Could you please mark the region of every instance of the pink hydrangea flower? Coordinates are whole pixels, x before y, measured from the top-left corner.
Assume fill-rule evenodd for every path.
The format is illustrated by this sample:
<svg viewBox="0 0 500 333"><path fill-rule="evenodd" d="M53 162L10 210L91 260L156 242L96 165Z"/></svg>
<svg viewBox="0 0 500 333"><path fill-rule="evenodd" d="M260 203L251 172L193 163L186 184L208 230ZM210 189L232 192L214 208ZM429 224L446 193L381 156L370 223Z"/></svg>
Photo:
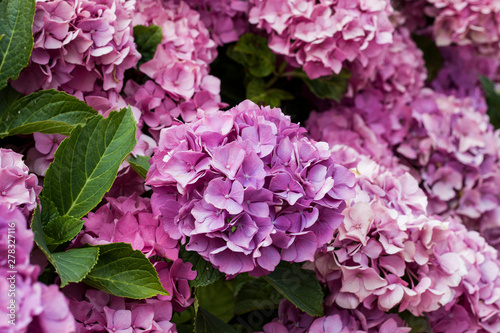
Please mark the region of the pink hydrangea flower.
<svg viewBox="0 0 500 333"><path fill-rule="evenodd" d="M35 173L40 176L44 176L50 164L54 159L54 154L60 144L66 137L62 135L58 134L54 134L34 133L33 138L35 142L35 146L28 151L27 156L27 163L31 170Z"/></svg>
<svg viewBox="0 0 500 333"><path fill-rule="evenodd" d="M103 205L94 213L89 213L85 221L84 229L79 236L79 242L95 245L122 242L130 243L135 250L140 250L148 257L156 255L171 259L178 259L179 242L166 233L159 220L153 216L149 199L140 197L135 193L128 197L106 198L107 204Z"/></svg>
<svg viewBox="0 0 500 333"><path fill-rule="evenodd" d="M181 312L188 308L192 304L194 300L191 296L191 291L188 281L196 279L197 272L192 270L192 263L184 263L180 258L170 263L168 263L161 261L155 263L155 267L158 273L161 282L165 290L169 292L169 296L160 295L156 297L160 300L167 300L172 302L174 311Z"/></svg>
<svg viewBox="0 0 500 333"><path fill-rule="evenodd" d="M499 45L498 33L494 32L498 30L500 14L500 8L496 2L488 0L476 1L462 1L458 2L451 0L427 0L427 4L424 10L427 16L431 17L435 20L432 27L435 40L438 46L448 46L452 44L459 45L473 45L479 53L491 55L498 51Z"/></svg>
<svg viewBox="0 0 500 333"><path fill-rule="evenodd" d="M37 281L41 267L30 264L30 253L33 248L34 235L27 225L26 218L18 208L4 203L0 203L0 229L5 234L0 239L0 248L2 252L0 259L0 307L0 331L8 333L27 333L34 332L47 333L52 332L71 333L75 331L75 320L68 307L68 302L56 284L48 286Z"/></svg>
<svg viewBox="0 0 500 333"><path fill-rule="evenodd" d="M362 304L369 308L376 305L383 312L399 306L399 311L408 310L417 316L425 312L438 310L442 305L450 303L459 293L457 288L467 273L464 263L465 258L458 254L454 244L447 243L447 235L453 235L447 229L447 224L434 218L426 216L427 200L417 181L407 173L394 174L390 171L365 158L360 161L356 167L357 179L357 195L344 212L346 218L343 226L339 228L330 246L318 252L314 266L319 278L329 285L331 293L327 300L345 308L353 309Z"/></svg>
<svg viewBox="0 0 500 333"><path fill-rule="evenodd" d="M293 2L285 1L250 1L249 22L266 31L269 36L269 46L273 51L286 57L288 63L295 67L302 67L309 77L313 79L335 73L339 73L346 64L356 62L363 67L369 66L370 62L378 62L377 58L392 41L393 27L389 20L392 8L389 2L381 0L371 1L323 1L319 2L305 0Z"/></svg>
<svg viewBox="0 0 500 333"><path fill-rule="evenodd" d="M440 47L439 50L443 58L443 66L439 71L436 77L430 85L436 92L448 95L450 94L462 99L467 97L475 99L478 104L484 103L483 94L483 90L478 77L482 75L497 81L497 74L500 64L499 59L494 57L479 56L472 45L464 45L462 46L456 46Z"/></svg>
<svg viewBox="0 0 500 333"><path fill-rule="evenodd" d="M8 267L8 263L14 263L17 265L27 265L30 261L30 253L33 247L34 241L33 243L34 236L32 231L28 227L26 218L18 208L5 203L0 203L0 229L2 232L0 235L0 267ZM14 256L9 257L9 249L14 251Z"/></svg>
<svg viewBox="0 0 500 333"><path fill-rule="evenodd" d="M100 86L104 91L113 90L119 92L122 87L125 70L135 66L140 56L133 41L131 25L134 3L122 0L101 0L69 1L52 0L37 2L33 31L35 42L29 65L11 85L19 91L27 94L40 89L47 89L51 88L63 90L71 94L92 92L96 86Z"/></svg>
<svg viewBox="0 0 500 333"><path fill-rule="evenodd" d="M423 182L423 188L431 199L429 208L430 212L447 216L452 215L475 228L484 230L493 228L489 214L493 212L500 201L499 187L492 185L498 181L498 162L499 142L482 105L478 105L473 98L460 98L440 94L430 90L425 90L412 102L412 130L406 141L397 148L397 152L413 163Z"/></svg>
<svg viewBox="0 0 500 333"><path fill-rule="evenodd" d="M76 333L91 332L119 332L128 333L141 332L145 333L150 332L156 332L177 333L176 326L171 322L172 316L172 305L170 301L153 298L142 300L135 300L122 298L110 295L104 292L92 289L86 289L83 284L77 284L66 287L64 291L69 301L69 307L76 321Z"/></svg>
<svg viewBox="0 0 500 333"><path fill-rule="evenodd" d="M140 85L129 79L124 91L130 104L139 108L143 114L142 119L150 128L151 133L157 138L158 131L173 124L175 118L181 117L184 122L191 122L198 118L200 114L213 112L226 104L220 104L220 80L213 76L209 75L209 65L217 55L216 45L209 33L198 12L191 9L188 4L182 1L178 3L157 0L139 1L136 8L132 25L157 25L162 28L163 38L155 53L154 58L141 65L139 70L151 79Z"/></svg>
<svg viewBox="0 0 500 333"><path fill-rule="evenodd" d="M325 316L317 318L311 316L301 311L287 300L282 300L279 306L278 318L263 326L263 333L303 333L307 332L312 333L356 333L360 332L373 333L407 333L412 330L395 314L389 314L377 309L368 309L361 306L357 309L353 310L348 310L333 306L331 307L325 307Z"/></svg>
<svg viewBox="0 0 500 333"><path fill-rule="evenodd" d="M247 1L239 0L185 0L191 7L196 9L200 14L201 19L207 28L211 31L211 36L218 45L221 45L236 41L243 33L249 29L247 20L249 5Z"/></svg>
<svg viewBox="0 0 500 333"><path fill-rule="evenodd" d="M154 214L160 218L166 231L174 238L185 242L189 239L186 249L197 252L219 269L230 276L243 272L249 272L254 275L262 275L273 270L280 260L295 262L313 259L315 250L331 238L342 219L340 212L345 206L345 200L353 195L353 176L349 171L333 162L325 144L308 140L302 135L303 131L278 109L262 108L246 100L227 112L207 115L195 122L162 130L158 149L153 157L146 183L153 187L152 206Z"/></svg>
<svg viewBox="0 0 500 333"><path fill-rule="evenodd" d="M6 204L9 206L18 207L26 217L35 209L37 196L40 192L41 188L38 184L37 176L29 173L29 169L24 163L22 159L23 155L13 152L12 150L0 148L0 204Z"/></svg>

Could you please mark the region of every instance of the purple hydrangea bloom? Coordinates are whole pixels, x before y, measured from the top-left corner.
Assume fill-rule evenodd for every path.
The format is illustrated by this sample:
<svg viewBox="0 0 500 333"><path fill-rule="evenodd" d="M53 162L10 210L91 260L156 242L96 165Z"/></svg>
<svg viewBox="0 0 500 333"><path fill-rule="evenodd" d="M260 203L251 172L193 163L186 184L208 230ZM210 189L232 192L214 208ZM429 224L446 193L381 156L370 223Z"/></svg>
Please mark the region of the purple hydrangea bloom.
<svg viewBox="0 0 500 333"><path fill-rule="evenodd" d="M354 175L331 159L326 144L309 140L304 137L302 129L281 113L280 109L261 108L248 100L228 111L205 116L195 122L162 130L158 148L151 161L152 165L146 182L153 187L152 205L153 213L160 218L165 229L172 237L187 243L186 250L195 251L229 276L248 271L253 275L263 275L273 270L280 260L299 262L313 259L315 250L329 240L343 219L340 213L345 206L345 200L352 197Z"/></svg>

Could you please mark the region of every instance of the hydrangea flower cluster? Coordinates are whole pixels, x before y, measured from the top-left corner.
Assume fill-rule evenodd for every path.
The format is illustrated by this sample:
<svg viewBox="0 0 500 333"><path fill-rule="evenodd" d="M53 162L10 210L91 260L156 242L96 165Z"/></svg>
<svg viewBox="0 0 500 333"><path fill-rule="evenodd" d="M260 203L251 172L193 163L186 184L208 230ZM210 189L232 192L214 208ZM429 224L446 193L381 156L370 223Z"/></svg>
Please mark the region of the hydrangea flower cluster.
<svg viewBox="0 0 500 333"><path fill-rule="evenodd" d="M119 92L122 88L125 70L135 66L140 56L134 43L131 28L131 23L134 6L134 1L116 0L84 0L80 1L72 0L65 1L57 0L37 1L33 32L35 42L29 65L12 84L14 88L23 93L27 94L40 89L47 89L51 88L63 90L71 94L82 93L87 95L99 87L105 91L112 90Z"/></svg>
<svg viewBox="0 0 500 333"><path fill-rule="evenodd" d="M314 139L327 141L331 145L341 143L340 149L356 149L359 153L372 157L378 162L389 167L393 167L397 164L391 151L392 147L403 141L407 134L411 123L411 109L409 105L423 87L427 76L422 54L410 37L409 31L403 27L398 27L393 36L393 42L383 54L381 62L373 63L374 69L373 74L360 66L350 66L353 74L349 82L347 96L339 103L330 103L330 105L319 105L320 112L311 112L306 126ZM337 129L332 131L332 126Z"/></svg>
<svg viewBox="0 0 500 333"><path fill-rule="evenodd" d="M439 71L437 76L431 84L432 89L436 92L455 96L459 98L474 98L478 104L484 103L483 98L483 91L479 79L480 75L495 79L498 77L497 72L500 67L500 62L498 58L494 58L483 57L476 55L473 45L467 45L463 46L454 46L442 47L439 49L443 59L443 66Z"/></svg>
<svg viewBox="0 0 500 333"><path fill-rule="evenodd" d="M199 13L191 9L188 4L182 1L178 3L159 0L138 1L132 25L157 25L162 28L163 38L157 49L153 59L146 62L139 67L140 71L148 76L149 80L140 85L133 81L129 80L125 90L129 103L138 107L143 113L143 121L155 132L165 127L172 125L173 119L181 116L183 121L189 122L197 119L199 111L210 112L218 110L220 105L220 80L213 76L209 75L209 65L215 58L217 54L216 45L200 17Z"/></svg>
<svg viewBox="0 0 500 333"><path fill-rule="evenodd" d="M355 170L358 174L356 189L357 195L344 211L344 224L340 226L331 244L318 251L314 264L307 264L306 267L315 269L319 279L328 285L331 293L326 300L326 305L334 305L346 309L355 309L360 306L388 311L396 307L399 312L407 310L417 317L428 313L432 325L436 327L435 332L445 332L442 327L459 327L466 324L466 328L476 327L492 333L497 330L500 303L497 296L499 264L496 251L476 232L467 230L461 223L451 219L444 221L438 217L425 215L427 201L416 180L408 174L397 176L369 159L362 159ZM459 313L465 308L469 315L460 321L453 321L441 315L452 308Z"/></svg>
<svg viewBox="0 0 500 333"><path fill-rule="evenodd" d="M482 216L496 209L500 201L500 196L498 187L499 167L499 155L500 148L498 139L489 121L484 109L479 109L474 99L470 98L461 99L437 93L430 90L425 90L412 102L412 130L405 142L397 147L397 152L409 160L412 165L418 170L423 183L423 187L430 199L429 212L446 215L453 215L465 222L473 222L481 220Z"/></svg>
<svg viewBox="0 0 500 333"><path fill-rule="evenodd" d="M477 1L473 0L456 1L452 0L427 0L427 4L424 10L427 16L431 17L435 20L432 27L435 40L438 46L461 45L474 45L477 51L481 54L492 55L499 51L500 43L498 32L500 29L500 5L494 1L488 0L481 0Z"/></svg>
<svg viewBox="0 0 500 333"><path fill-rule="evenodd" d="M353 75L349 82L349 90L346 98L341 101L341 105L347 107L349 111L360 115L376 136L378 141L386 141L392 146L402 142L406 136L411 122L411 109L409 105L413 99L420 91L424 85L427 75L421 51L417 47L411 38L409 31L403 27L398 27L393 36L393 42L383 54L379 63L373 63L374 69L374 75L358 66L352 66ZM336 109L340 107L334 104L332 108Z"/></svg>
<svg viewBox="0 0 500 333"><path fill-rule="evenodd" d="M0 148L0 204L5 204L10 207L16 207L20 209L26 217L33 211L36 205L37 197L41 190L41 188L38 184L38 180L36 175L29 173L29 169L24 163L22 159L23 155L16 153L9 149Z"/></svg>
<svg viewBox="0 0 500 333"><path fill-rule="evenodd" d="M94 213L89 213L85 220L84 229L79 236L79 242L95 245L123 242L131 244L133 249L142 251L148 258L155 255L174 260L178 258L179 248L178 241L171 238L165 231L159 220L153 217L149 199L138 196L136 192L127 197L123 196L117 197L106 197L107 204L103 205Z"/></svg>
<svg viewBox="0 0 500 333"><path fill-rule="evenodd" d="M311 79L338 73L349 63L358 62L363 67L367 67L374 61L378 63L377 57L381 55L386 47L392 43L393 26L389 20L392 9L388 1L383 0L363 1L334 1L326 0L317 2L310 0L293 2L268 0L264 1L256 1L252 0L249 15L249 22L264 30L270 35L269 46L275 53L284 55L288 63L295 67L301 67Z"/></svg>
<svg viewBox="0 0 500 333"><path fill-rule="evenodd" d="M315 250L330 240L342 220L340 213L345 206L345 200L353 196L354 176L345 168L334 163L325 143L318 143L307 139L298 125L294 124L276 108L260 107L249 101L245 101L228 111L206 116L195 122L162 130L158 149L152 159L152 166L148 173L147 183L153 187L152 205L154 214L158 214L167 232L172 237L188 243L185 249L197 252L220 270L230 276L244 272L254 275L262 275L272 271L280 261L299 262L313 259Z"/></svg>
<svg viewBox="0 0 500 333"><path fill-rule="evenodd" d="M373 131L365 122L360 114L363 111L343 106L337 106L327 111L321 112L312 111L305 125L311 138L318 141L324 141L328 143L334 154L343 165L348 168L356 167L362 156L367 156L378 162L378 163L394 170L399 166L399 164L387 142Z"/></svg>
<svg viewBox="0 0 500 333"><path fill-rule="evenodd" d="M500 267L497 250L493 248L476 232L467 230L462 224L451 221L447 234L447 241L441 245L461 255L467 273L462 280L458 288L458 292L454 300L438 310L427 314L434 332L449 332L466 328L472 331L485 332L496 332L500 330L500 301L498 295L500 291L500 282L498 278Z"/></svg>
<svg viewBox="0 0 500 333"><path fill-rule="evenodd" d="M248 20L249 2L242 0L185 0L190 6L200 13L201 19L209 30L214 41L219 45L223 45L232 42L237 41L242 34L248 30Z"/></svg>
<svg viewBox="0 0 500 333"><path fill-rule="evenodd" d="M342 308L353 309L362 303L369 308L373 302L383 312L399 305L399 311L408 310L418 317L424 312L436 310L450 297L454 295L450 288L457 286L461 278L466 272L458 266L448 267L450 259L460 263L452 251L444 251L439 256L433 252L437 243L445 229L445 224L428 219L424 214L427 202L426 196L418 187L418 182L408 173L396 176L368 159L363 159L355 170L358 174L356 199L344 210L344 223L338 230L331 245L319 252L314 264L319 278L328 285L332 294L326 302L334 302Z"/></svg>
<svg viewBox="0 0 500 333"><path fill-rule="evenodd" d="M28 228L26 217L16 205L0 201L0 229L2 233L0 240L0 290L2 294L0 298L0 331L10 333L17 333L38 332L45 333L54 332L69 333L74 332L75 325L73 316L69 310L68 303L64 296L56 285L49 286L37 281L40 270L38 266L31 265L29 257L33 247L33 232ZM8 235L15 235L15 245L13 255L8 256L11 252L7 251L13 249L7 245L12 244L9 240ZM12 298L10 290L15 290L15 304L11 303ZM11 264L15 261L15 274L13 274ZM13 234L8 230L16 230ZM15 321L15 326L10 323Z"/></svg>
<svg viewBox="0 0 500 333"><path fill-rule="evenodd" d="M264 333L283 333L287 332L300 333L356 333L360 332L373 333L407 333L412 330L395 314L389 314L377 309L368 309L361 307L358 309L348 310L333 306L325 309L326 316L315 318L301 311L287 300L282 300L279 306L279 317L272 322L264 325Z"/></svg>
<svg viewBox="0 0 500 333"><path fill-rule="evenodd" d="M393 34L393 41L384 52L380 62L371 64L376 68L372 71L368 71L358 63L354 63L350 68L352 74L349 84L350 94L355 93L364 88L372 88L383 92L386 99L395 98L408 98L417 94L424 86L427 75L423 58L423 53L411 38L410 31L404 27L398 27Z"/></svg>

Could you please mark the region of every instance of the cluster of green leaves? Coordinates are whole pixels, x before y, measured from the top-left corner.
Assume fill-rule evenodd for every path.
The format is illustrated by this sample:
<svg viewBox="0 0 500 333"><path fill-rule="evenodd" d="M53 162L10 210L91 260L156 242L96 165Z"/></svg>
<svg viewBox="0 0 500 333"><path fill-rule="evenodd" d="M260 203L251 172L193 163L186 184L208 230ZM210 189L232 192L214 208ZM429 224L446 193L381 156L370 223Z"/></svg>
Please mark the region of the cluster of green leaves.
<svg viewBox="0 0 500 333"><path fill-rule="evenodd" d="M294 121L301 121L306 119L309 112L312 108L303 93L304 84L311 93L322 99L328 98L339 101L346 91L350 74L344 71L337 75L333 75L312 80L300 69L291 69L285 61L270 50L267 39L257 35L248 33L241 36L237 42L220 49L218 57L211 66L212 73L221 79L221 96L223 101L233 106L245 99L249 99L260 105L269 105L273 107L281 107L284 112L294 117Z"/></svg>

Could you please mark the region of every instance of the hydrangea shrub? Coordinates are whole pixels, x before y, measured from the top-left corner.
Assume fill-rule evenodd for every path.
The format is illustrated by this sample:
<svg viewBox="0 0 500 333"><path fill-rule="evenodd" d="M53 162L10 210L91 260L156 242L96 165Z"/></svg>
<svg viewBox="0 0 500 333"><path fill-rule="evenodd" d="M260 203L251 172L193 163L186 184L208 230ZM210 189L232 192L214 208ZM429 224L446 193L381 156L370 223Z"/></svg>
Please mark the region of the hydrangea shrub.
<svg viewBox="0 0 500 333"><path fill-rule="evenodd" d="M221 332L291 333L374 332L479 333L500 331L500 189L500 118L498 5L494 1L446 0L248 0L2 0L0 8L0 331L9 333L144 332L216 333Z"/></svg>

